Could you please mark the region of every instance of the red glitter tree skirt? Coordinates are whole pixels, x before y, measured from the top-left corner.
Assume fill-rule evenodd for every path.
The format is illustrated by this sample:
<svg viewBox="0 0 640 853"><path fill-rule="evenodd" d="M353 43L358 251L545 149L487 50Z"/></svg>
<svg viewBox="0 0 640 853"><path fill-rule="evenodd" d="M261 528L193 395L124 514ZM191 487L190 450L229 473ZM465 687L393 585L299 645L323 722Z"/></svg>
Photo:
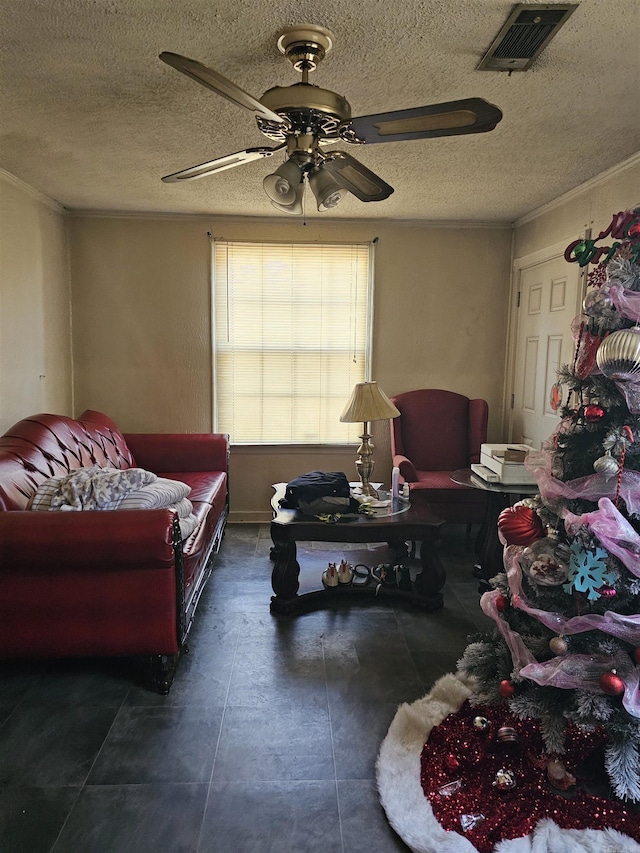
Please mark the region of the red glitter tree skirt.
<svg viewBox="0 0 640 853"><path fill-rule="evenodd" d="M414 853L588 853L640 853L640 813L616 800L589 794L580 783L593 782L585 766L595 767L602 741L596 733L586 735L575 729L568 740L564 763L579 783L564 794L551 788L547 780L546 764L539 728L534 722L521 722L509 714L506 705L495 709L470 706L471 684L452 674L439 680L427 696L411 705L400 706L380 750L377 769L379 795L390 823ZM486 728L473 721L482 716L489 722Z"/></svg>

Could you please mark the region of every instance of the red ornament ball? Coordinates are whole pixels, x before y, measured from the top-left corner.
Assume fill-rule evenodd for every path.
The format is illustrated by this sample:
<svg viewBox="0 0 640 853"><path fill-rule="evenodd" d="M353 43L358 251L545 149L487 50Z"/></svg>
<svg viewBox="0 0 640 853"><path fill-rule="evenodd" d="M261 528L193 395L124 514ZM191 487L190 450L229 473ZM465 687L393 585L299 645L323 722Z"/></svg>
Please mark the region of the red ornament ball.
<svg viewBox="0 0 640 853"><path fill-rule="evenodd" d="M445 766L448 772L454 772L458 770L460 766L460 763L457 757L453 754L448 754L445 759Z"/></svg>
<svg viewBox="0 0 640 853"><path fill-rule="evenodd" d="M512 507L508 507L502 511L498 517L498 527L503 538L508 545L521 545L526 546L541 538L545 535L543 523L535 511L529 507L518 504Z"/></svg>
<svg viewBox="0 0 640 853"><path fill-rule="evenodd" d="M606 695L613 696L619 696L623 694L625 689L624 681L614 672L605 672L600 677L599 681L601 689Z"/></svg>
<svg viewBox="0 0 640 853"><path fill-rule="evenodd" d="M552 409L556 411L560 408L562 401L562 387L559 383L555 383L552 387L550 394L550 399L549 401Z"/></svg>
<svg viewBox="0 0 640 853"><path fill-rule="evenodd" d="M635 662L640 665L640 646L634 649L633 657Z"/></svg>
<svg viewBox="0 0 640 853"><path fill-rule="evenodd" d="M507 599L502 595L496 596L496 598L494 603L498 612L502 613L506 609L507 603Z"/></svg>
<svg viewBox="0 0 640 853"><path fill-rule="evenodd" d="M499 691L501 695L505 698L512 698L515 693L515 685L510 680L506 679L500 682Z"/></svg>
<svg viewBox="0 0 640 853"><path fill-rule="evenodd" d="M584 410L584 414L585 420L591 423L597 422L603 418L605 414L605 410L600 405L590 404L585 406Z"/></svg>

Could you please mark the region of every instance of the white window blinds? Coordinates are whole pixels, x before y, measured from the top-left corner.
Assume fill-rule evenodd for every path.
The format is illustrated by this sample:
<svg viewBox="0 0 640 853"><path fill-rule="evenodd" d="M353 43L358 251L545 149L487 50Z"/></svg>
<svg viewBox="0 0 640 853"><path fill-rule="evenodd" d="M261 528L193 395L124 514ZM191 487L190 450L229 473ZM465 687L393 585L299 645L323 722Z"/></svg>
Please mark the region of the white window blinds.
<svg viewBox="0 0 640 853"><path fill-rule="evenodd" d="M285 244L214 241L214 336L215 430L229 433L234 444L336 444L356 441L362 425L340 423L339 418L355 383L366 380L371 322L373 245Z"/></svg>

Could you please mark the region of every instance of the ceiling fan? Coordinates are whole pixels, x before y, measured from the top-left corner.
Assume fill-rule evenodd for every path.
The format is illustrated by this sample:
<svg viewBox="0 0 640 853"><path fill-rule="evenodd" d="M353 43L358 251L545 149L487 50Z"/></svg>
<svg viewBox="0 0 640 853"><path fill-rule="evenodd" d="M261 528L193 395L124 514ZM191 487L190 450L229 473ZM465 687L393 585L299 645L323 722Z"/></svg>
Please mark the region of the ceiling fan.
<svg viewBox="0 0 640 853"><path fill-rule="evenodd" d="M322 146L338 141L357 145L410 140L491 131L502 118L502 110L480 98L471 98L427 106L352 118L349 102L339 94L309 83L308 77L332 48L334 37L330 31L315 24L289 26L278 33L277 47L301 74L301 81L285 87L275 86L256 99L221 74L192 59L170 52L162 52L159 58L172 67L232 102L253 112L260 132L278 145L253 147L162 177L163 182L178 182L200 178L269 156L286 148L286 160L275 172L264 179L263 186L273 205L284 213L299 214L303 212L302 201L306 180L314 194L319 212L333 208L348 191L363 202L380 201L390 197L393 188L351 155L341 150L323 150Z"/></svg>

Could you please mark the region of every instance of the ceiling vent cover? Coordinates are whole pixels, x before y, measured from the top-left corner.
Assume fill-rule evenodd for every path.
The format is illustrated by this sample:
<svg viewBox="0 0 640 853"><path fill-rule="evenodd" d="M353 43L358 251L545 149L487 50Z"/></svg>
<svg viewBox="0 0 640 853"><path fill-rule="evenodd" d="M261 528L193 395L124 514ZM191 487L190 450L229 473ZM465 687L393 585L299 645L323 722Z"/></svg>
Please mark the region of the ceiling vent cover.
<svg viewBox="0 0 640 853"><path fill-rule="evenodd" d="M523 71L529 68L540 53L577 8L578 3L555 4L530 4L520 3L515 5L511 13L489 49L477 67L477 70L516 71Z"/></svg>

